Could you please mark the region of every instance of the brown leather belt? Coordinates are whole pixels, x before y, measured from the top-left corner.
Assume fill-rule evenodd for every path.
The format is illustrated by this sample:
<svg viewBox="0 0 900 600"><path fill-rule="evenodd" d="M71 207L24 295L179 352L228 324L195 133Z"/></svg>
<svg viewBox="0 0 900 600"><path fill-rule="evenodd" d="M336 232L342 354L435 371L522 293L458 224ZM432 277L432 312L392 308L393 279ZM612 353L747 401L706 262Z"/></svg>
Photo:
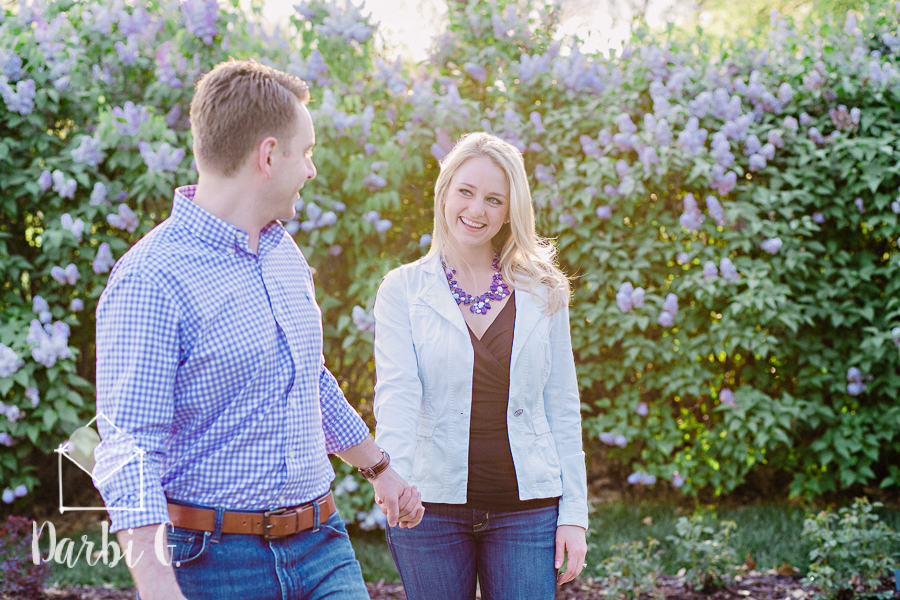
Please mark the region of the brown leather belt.
<svg viewBox="0 0 900 600"><path fill-rule="evenodd" d="M264 512L242 511L226 511L223 518L222 533L235 534L260 535L267 539L289 536L314 527L314 506L311 502L302 505L282 508ZM215 509L200 508L168 503L168 509L171 522L174 526L209 532L215 532ZM327 495L317 500L319 507L319 524L325 523L336 510L332 494L330 491Z"/></svg>

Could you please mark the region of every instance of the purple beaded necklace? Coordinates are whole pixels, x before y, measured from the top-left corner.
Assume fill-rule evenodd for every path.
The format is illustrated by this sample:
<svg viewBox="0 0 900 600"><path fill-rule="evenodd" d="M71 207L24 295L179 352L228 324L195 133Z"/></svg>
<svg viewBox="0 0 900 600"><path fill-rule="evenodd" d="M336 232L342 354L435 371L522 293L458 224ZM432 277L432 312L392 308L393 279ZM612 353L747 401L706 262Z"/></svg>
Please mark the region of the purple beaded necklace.
<svg viewBox="0 0 900 600"><path fill-rule="evenodd" d="M452 278L457 271L448 266L442 256L441 261L450 289L451 294L458 304L470 305L470 311L476 314L485 314L491 307L489 300L501 301L511 293L500 272L499 255L495 254L491 267L495 272L492 279L490 290L479 296L473 297L458 286L458 282Z"/></svg>

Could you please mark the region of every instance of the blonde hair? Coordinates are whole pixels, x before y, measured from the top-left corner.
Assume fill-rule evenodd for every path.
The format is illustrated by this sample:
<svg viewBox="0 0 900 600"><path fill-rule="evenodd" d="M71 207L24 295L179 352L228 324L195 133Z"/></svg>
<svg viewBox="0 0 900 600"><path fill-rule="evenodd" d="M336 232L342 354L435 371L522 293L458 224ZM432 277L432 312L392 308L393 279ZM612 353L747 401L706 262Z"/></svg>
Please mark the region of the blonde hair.
<svg viewBox="0 0 900 600"><path fill-rule="evenodd" d="M277 138L293 136L297 127L297 101L306 106L310 98L309 88L304 80L253 61L240 61L232 59L217 65L198 82L190 107L190 116L194 154L198 167L228 176L238 171L246 158L260 140L270 135Z"/></svg>
<svg viewBox="0 0 900 600"><path fill-rule="evenodd" d="M466 161L480 157L488 159L505 172L509 189L509 220L493 239L494 248L500 255L501 272L505 281L515 288L523 288L543 298L546 312L552 314L568 304L571 292L569 280L556 264L556 250L552 242L536 235L534 210L523 159L520 152L512 145L492 135L482 132L464 134L452 150L440 163L440 172L435 184L434 207L434 225L428 257L439 256L452 244L443 208L443 201L453 176Z"/></svg>

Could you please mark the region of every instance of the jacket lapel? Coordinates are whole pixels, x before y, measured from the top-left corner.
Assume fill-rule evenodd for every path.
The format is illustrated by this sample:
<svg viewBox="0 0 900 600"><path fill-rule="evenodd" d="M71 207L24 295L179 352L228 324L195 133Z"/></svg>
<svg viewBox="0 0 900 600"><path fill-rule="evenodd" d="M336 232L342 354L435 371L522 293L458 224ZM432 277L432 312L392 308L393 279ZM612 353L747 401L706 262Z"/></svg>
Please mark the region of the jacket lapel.
<svg viewBox="0 0 900 600"><path fill-rule="evenodd" d="M468 329L464 319L455 301L450 293L448 284L439 257L433 257L423 262L424 279L422 289L419 298L431 307L437 314L446 319L468 338Z"/></svg>
<svg viewBox="0 0 900 600"><path fill-rule="evenodd" d="M512 372L517 359L529 336L543 314L540 305L538 305L533 296L526 290L518 290L515 295L516 307L516 317L514 330L513 345L510 363L510 371Z"/></svg>

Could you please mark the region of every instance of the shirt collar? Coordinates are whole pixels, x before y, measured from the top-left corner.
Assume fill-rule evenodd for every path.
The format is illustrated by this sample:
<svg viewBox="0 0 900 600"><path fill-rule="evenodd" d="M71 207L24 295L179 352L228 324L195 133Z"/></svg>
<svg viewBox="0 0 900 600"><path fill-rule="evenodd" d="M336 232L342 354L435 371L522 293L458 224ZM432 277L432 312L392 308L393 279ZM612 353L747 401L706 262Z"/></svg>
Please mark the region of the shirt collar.
<svg viewBox="0 0 900 600"><path fill-rule="evenodd" d="M219 251L240 250L249 254L254 254L248 246L249 234L237 227L213 215L193 202L196 185L178 187L175 191L171 218L177 223L183 226L188 232ZM260 233L258 258L261 258L278 245L286 231L279 221L273 221L264 227Z"/></svg>

